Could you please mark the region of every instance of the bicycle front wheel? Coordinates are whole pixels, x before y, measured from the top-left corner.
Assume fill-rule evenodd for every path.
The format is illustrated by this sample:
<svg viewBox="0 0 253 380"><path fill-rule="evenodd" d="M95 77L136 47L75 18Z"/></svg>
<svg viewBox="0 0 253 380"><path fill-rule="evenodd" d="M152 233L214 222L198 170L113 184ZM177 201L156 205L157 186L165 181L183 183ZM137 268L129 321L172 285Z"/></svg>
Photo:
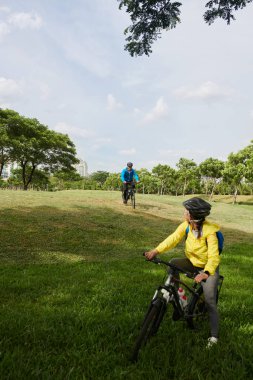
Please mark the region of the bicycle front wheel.
<svg viewBox="0 0 253 380"><path fill-rule="evenodd" d="M135 343L131 358L131 361L137 361L139 352L142 346L144 346L151 337L156 334L164 316L167 307L166 303L161 300L157 300L156 303L152 304L151 305L146 315L138 337Z"/></svg>
<svg viewBox="0 0 253 380"><path fill-rule="evenodd" d="M135 209L135 194L133 193L131 197L131 200L132 208Z"/></svg>

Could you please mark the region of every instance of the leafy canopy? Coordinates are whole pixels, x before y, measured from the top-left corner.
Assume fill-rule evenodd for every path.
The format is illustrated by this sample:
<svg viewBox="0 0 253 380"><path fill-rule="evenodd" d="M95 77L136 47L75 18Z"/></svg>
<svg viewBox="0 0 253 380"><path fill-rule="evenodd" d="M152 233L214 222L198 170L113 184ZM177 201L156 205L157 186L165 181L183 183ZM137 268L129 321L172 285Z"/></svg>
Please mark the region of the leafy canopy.
<svg viewBox="0 0 253 380"><path fill-rule="evenodd" d="M56 132L48 129L48 127L42 124L36 119L27 118L11 110L0 110L0 167L8 162L17 162L22 169L22 173L24 188L25 190L31 182L35 171L39 167L45 171L52 173L59 170L67 171L71 171L75 170L73 165L79 162L76 156L76 152L74 144L67 135Z"/></svg>
<svg viewBox="0 0 253 380"><path fill-rule="evenodd" d="M167 30L175 28L180 21L180 8L182 4L181 2L174 2L170 0L117 0L119 3L119 8L126 7L126 11L130 16L132 24L125 29L124 34L127 35L125 49L129 52L131 56L140 56L144 54L148 55L152 53L151 46L161 35L162 30ZM205 6L207 8L203 16L206 23L211 24L218 18L222 18L230 25L231 20L235 20L234 11L244 8L247 4L252 2L253 0L212 0L207 2Z"/></svg>

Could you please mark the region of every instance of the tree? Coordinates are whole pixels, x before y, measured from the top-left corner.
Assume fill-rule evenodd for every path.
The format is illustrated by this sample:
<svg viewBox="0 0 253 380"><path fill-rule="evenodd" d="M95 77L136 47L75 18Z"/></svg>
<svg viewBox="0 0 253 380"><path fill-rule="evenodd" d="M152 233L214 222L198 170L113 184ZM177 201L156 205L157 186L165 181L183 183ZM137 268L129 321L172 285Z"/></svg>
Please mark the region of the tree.
<svg viewBox="0 0 253 380"><path fill-rule="evenodd" d="M33 181L32 179L33 188L39 189L43 189L43 190L47 189L50 182L49 180L50 176L49 173L46 172L42 170L36 169L36 170L33 175ZM22 169L20 168L16 168L18 169L13 169L11 176L8 180L8 184L11 185L18 186L22 186L23 180L22 173ZM29 165L26 169L28 173L30 171L33 169Z"/></svg>
<svg viewBox="0 0 253 380"><path fill-rule="evenodd" d="M237 199L238 191L245 176L246 169L245 166L245 156L243 152L239 151L237 154L231 153L228 157L228 159L222 172L223 178L223 180L229 184L233 187L233 204L235 204Z"/></svg>
<svg viewBox="0 0 253 380"><path fill-rule="evenodd" d="M245 168L245 178L251 188L251 192L252 194L253 180L253 140L252 140L250 145L245 148L241 151L244 156Z"/></svg>
<svg viewBox="0 0 253 380"><path fill-rule="evenodd" d="M145 168L141 168L138 172L140 180L140 185L142 188L142 193L145 194L145 192L149 193L149 185L151 180L151 176L152 176L150 172Z"/></svg>
<svg viewBox="0 0 253 380"><path fill-rule="evenodd" d="M75 170L72 165L79 162L75 155L76 155L75 146L68 136L48 129L48 127L42 124L36 119L32 119L21 116L15 112L7 118L6 129L8 137L11 142L11 146L7 146L9 150L9 156L12 161L18 163L22 170L22 177L24 190L26 190L31 182L35 171L38 167L42 170L47 171L52 173L59 170L68 171Z"/></svg>
<svg viewBox="0 0 253 380"><path fill-rule="evenodd" d="M178 169L178 172L179 180L181 183L183 196L184 196L191 182L193 182L194 188L196 187L196 179L199 179L199 174L198 169L196 163L192 160L191 160L184 158L180 158L178 163L176 165Z"/></svg>
<svg viewBox="0 0 253 380"><path fill-rule="evenodd" d="M110 173L106 171L99 171L92 173L90 176L91 180L98 182L101 187L102 187L108 177Z"/></svg>
<svg viewBox="0 0 253 380"><path fill-rule="evenodd" d="M11 110L4 110L0 109L0 178L1 176L3 171L3 167L11 161L12 143L12 142L8 133L8 123L11 118L16 116L19 115L15 112Z"/></svg>
<svg viewBox="0 0 253 380"><path fill-rule="evenodd" d="M173 182L175 171L174 169L167 165L162 165L160 164L155 167L152 170L153 175L155 175L160 181L160 191L158 192L161 196L162 195L167 191L168 192L171 187L171 185Z"/></svg>
<svg viewBox="0 0 253 380"><path fill-rule="evenodd" d="M167 30L175 28L180 21L180 8L182 4L181 2L173 2L170 0L117 0L119 3L119 8L126 7L126 12L130 14L132 24L125 29L124 34L127 35L125 49L129 52L131 56L140 56L144 54L148 55L152 53L151 46L161 35L162 30ZM211 24L218 18L224 19L228 24L235 19L233 12L246 7L247 4L252 2L253 0L212 0L207 2L205 6L207 9L203 16L206 23Z"/></svg>
<svg viewBox="0 0 253 380"><path fill-rule="evenodd" d="M118 173L111 173L107 178L103 185L103 189L110 190L120 190L122 186L122 183L120 179L120 174Z"/></svg>
<svg viewBox="0 0 253 380"><path fill-rule="evenodd" d="M201 175L204 176L205 181L206 185L206 192L207 194L209 185L211 185L210 201L211 200L212 200L215 188L222 176L222 171L224 168L224 162L217 159L212 158L208 158L199 165L199 170Z"/></svg>

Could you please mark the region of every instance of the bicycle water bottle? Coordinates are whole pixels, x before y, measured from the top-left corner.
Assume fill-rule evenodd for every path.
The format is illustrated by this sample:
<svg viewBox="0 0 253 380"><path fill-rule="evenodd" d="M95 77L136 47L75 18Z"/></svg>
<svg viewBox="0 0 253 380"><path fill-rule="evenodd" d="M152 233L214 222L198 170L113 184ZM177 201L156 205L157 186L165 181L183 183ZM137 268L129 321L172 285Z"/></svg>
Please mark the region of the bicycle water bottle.
<svg viewBox="0 0 253 380"><path fill-rule="evenodd" d="M179 299L181 304L182 308L185 308L187 305L188 300L187 299L187 295L186 297L184 289L180 287L178 290Z"/></svg>

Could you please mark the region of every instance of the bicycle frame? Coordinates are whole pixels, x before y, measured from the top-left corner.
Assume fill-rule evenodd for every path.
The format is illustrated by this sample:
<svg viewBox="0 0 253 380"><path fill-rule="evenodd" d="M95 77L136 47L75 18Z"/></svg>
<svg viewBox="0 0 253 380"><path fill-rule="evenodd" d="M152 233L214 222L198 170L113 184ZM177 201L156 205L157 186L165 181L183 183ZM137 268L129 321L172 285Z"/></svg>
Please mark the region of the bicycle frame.
<svg viewBox="0 0 253 380"><path fill-rule="evenodd" d="M192 302L193 298L199 298L200 290L202 287L201 283L194 283L192 287L189 286L183 281L174 277L175 273L183 273L186 277L194 279L194 277L199 273L194 273L194 274L186 272L176 266L162 260L158 258L155 258L150 261L156 264L162 264L167 266L171 268L170 272L169 272L165 281L164 285L160 285L156 290L152 299L151 304L159 297L159 294L162 294L162 298L166 305L173 302L181 317L186 319L190 317L196 316L188 313L188 307L182 307L175 282L181 285L188 290L191 295L191 297L188 303ZM217 297L218 297L223 283L224 277L220 275L219 280L217 292ZM199 316L205 313L197 314Z"/></svg>
<svg viewBox="0 0 253 380"><path fill-rule="evenodd" d="M193 316L188 314L188 308L183 308L181 304L177 289L175 282L181 285L185 288L191 293L192 297L199 297L199 289L202 287L200 283L199 284L195 283L192 287L188 286L185 282L174 277L175 273L178 272L183 273L186 277L190 278L194 278L196 274L192 274L184 271L174 265L173 265L160 259L156 258L150 261L156 264L163 264L168 266L172 269L168 274L166 279L164 285L160 285L156 290L152 299L151 304L154 303L157 298L162 298L166 305L169 303L173 303L178 311L181 318L185 318L186 319Z"/></svg>

